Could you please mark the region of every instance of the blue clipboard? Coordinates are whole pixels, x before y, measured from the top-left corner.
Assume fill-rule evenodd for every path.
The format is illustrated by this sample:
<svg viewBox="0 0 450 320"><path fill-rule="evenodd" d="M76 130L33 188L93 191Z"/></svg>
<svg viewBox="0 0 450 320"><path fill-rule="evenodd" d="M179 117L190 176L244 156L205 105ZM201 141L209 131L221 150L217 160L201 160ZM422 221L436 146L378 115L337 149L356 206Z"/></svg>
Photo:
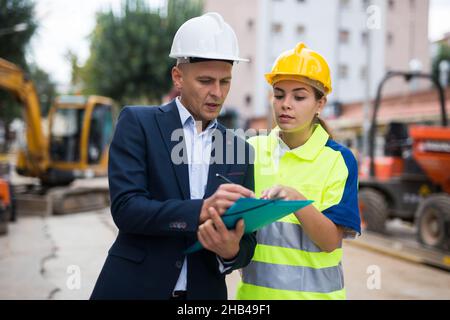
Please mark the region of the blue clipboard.
<svg viewBox="0 0 450 320"><path fill-rule="evenodd" d="M243 219L245 224L245 234L253 232L259 229L313 203L311 200L298 200L292 201L273 199L272 200L248 198L241 198L234 203L221 217L225 225L229 229L234 229L237 222L241 219ZM183 254L190 254L203 249L201 243L197 241L197 242L186 250Z"/></svg>

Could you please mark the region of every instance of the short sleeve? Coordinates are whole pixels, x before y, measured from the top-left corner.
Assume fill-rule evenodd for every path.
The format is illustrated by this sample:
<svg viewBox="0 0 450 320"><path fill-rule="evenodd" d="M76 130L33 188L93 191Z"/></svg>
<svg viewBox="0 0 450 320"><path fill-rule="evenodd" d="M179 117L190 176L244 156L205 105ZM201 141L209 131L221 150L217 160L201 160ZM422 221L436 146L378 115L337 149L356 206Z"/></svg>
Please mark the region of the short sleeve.
<svg viewBox="0 0 450 320"><path fill-rule="evenodd" d="M344 228L344 237L351 238L361 233L361 222L358 204L358 169L356 160L352 153L347 149L341 146L340 155L330 173L325 189L323 202L327 208L321 212L335 223Z"/></svg>

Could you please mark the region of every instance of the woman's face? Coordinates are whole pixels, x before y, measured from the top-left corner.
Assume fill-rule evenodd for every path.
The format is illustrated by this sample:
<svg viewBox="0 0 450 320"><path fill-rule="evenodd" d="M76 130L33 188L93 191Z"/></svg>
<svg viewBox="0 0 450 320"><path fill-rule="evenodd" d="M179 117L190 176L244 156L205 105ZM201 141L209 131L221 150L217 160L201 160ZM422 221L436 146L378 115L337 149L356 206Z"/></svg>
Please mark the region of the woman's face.
<svg viewBox="0 0 450 320"><path fill-rule="evenodd" d="M276 121L281 130L287 132L301 131L310 128L317 112L321 112L326 102L326 98L324 97L317 101L314 90L311 86L301 82L290 80L284 80L276 83L273 87L273 94L274 92L273 102L274 112Z"/></svg>

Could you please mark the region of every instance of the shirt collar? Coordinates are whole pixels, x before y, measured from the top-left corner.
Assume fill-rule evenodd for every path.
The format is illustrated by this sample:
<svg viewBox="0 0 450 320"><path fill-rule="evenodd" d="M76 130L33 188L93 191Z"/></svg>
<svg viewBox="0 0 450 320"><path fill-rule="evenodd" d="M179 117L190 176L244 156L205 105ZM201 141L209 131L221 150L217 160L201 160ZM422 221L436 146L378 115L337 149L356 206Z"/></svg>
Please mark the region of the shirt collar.
<svg viewBox="0 0 450 320"><path fill-rule="evenodd" d="M175 101L176 103L177 108L179 112L181 122L183 127L187 124L191 125L195 124L195 121L192 115L189 111L181 102L180 97L176 97ZM218 123L216 118L214 120L209 123L205 131L211 129L216 128Z"/></svg>
<svg viewBox="0 0 450 320"><path fill-rule="evenodd" d="M319 153L325 146L329 138L329 135L323 128L319 123L315 128L311 136L305 144L297 148L286 151L286 153L290 153L302 159L308 160L312 160L316 158ZM285 149L283 147L284 143L279 136L280 130L277 126L269 135L269 147L267 151L270 153L274 153L276 147L281 147L281 149Z"/></svg>

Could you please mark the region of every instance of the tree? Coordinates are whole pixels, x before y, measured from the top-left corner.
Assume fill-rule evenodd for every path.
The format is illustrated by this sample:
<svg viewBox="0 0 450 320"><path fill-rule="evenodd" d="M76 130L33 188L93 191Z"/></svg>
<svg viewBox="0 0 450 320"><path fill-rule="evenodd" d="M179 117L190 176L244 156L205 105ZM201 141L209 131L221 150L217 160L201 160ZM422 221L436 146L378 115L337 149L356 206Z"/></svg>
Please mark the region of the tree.
<svg viewBox="0 0 450 320"><path fill-rule="evenodd" d="M433 60L432 67L432 72L434 77L439 80L440 78L440 70L439 66L441 62L447 60L450 64L450 46L445 43L440 43L439 45L437 54ZM450 79L450 71L449 71L447 80L448 79Z"/></svg>
<svg viewBox="0 0 450 320"><path fill-rule="evenodd" d="M33 34L35 33L37 26L34 16L34 4L32 1L24 0L0 0L0 57L19 65L26 70L28 69L25 57L27 46Z"/></svg>
<svg viewBox="0 0 450 320"><path fill-rule="evenodd" d="M40 103L42 115L45 116L47 115L52 103L56 96L56 86L48 73L41 69L36 65L30 65L30 78L32 79L36 89Z"/></svg>
<svg viewBox="0 0 450 320"><path fill-rule="evenodd" d="M81 66L80 68L79 60L78 56L72 51L68 50L65 55L66 61L70 64L71 68L71 77L69 93L77 95L81 93L83 85L82 74L81 76L82 70Z"/></svg>
<svg viewBox="0 0 450 320"><path fill-rule="evenodd" d="M26 71L29 70L25 57L27 46L33 34L35 33L37 26L34 16L34 2L26 0L0 0L0 57L12 62L18 65ZM0 117L5 127L6 135L9 136L9 124L14 118L21 117L21 107L11 95L0 88Z"/></svg>
<svg viewBox="0 0 450 320"><path fill-rule="evenodd" d="M150 9L142 0L126 0L120 13L116 15L112 10L108 12L98 13L96 26L91 36L90 56L81 71L81 77L85 87L84 93L105 95L113 98L121 104L138 103L159 103L162 96L170 90L172 84L171 80L170 71L174 63L168 56L174 34L181 24L190 18L199 15L202 10L202 3L198 0L168 0L166 14L160 9Z"/></svg>
<svg viewBox="0 0 450 320"><path fill-rule="evenodd" d="M28 65L26 58L26 54L30 40L37 28L37 23L35 19L34 6L34 2L27 0L0 0L0 57L5 59L21 67L28 75L35 85L41 107L42 114L46 115L56 94L56 86L47 73L34 64ZM0 89L0 117L5 126L6 135L9 136L9 125L14 118L22 118L22 107L10 93Z"/></svg>

